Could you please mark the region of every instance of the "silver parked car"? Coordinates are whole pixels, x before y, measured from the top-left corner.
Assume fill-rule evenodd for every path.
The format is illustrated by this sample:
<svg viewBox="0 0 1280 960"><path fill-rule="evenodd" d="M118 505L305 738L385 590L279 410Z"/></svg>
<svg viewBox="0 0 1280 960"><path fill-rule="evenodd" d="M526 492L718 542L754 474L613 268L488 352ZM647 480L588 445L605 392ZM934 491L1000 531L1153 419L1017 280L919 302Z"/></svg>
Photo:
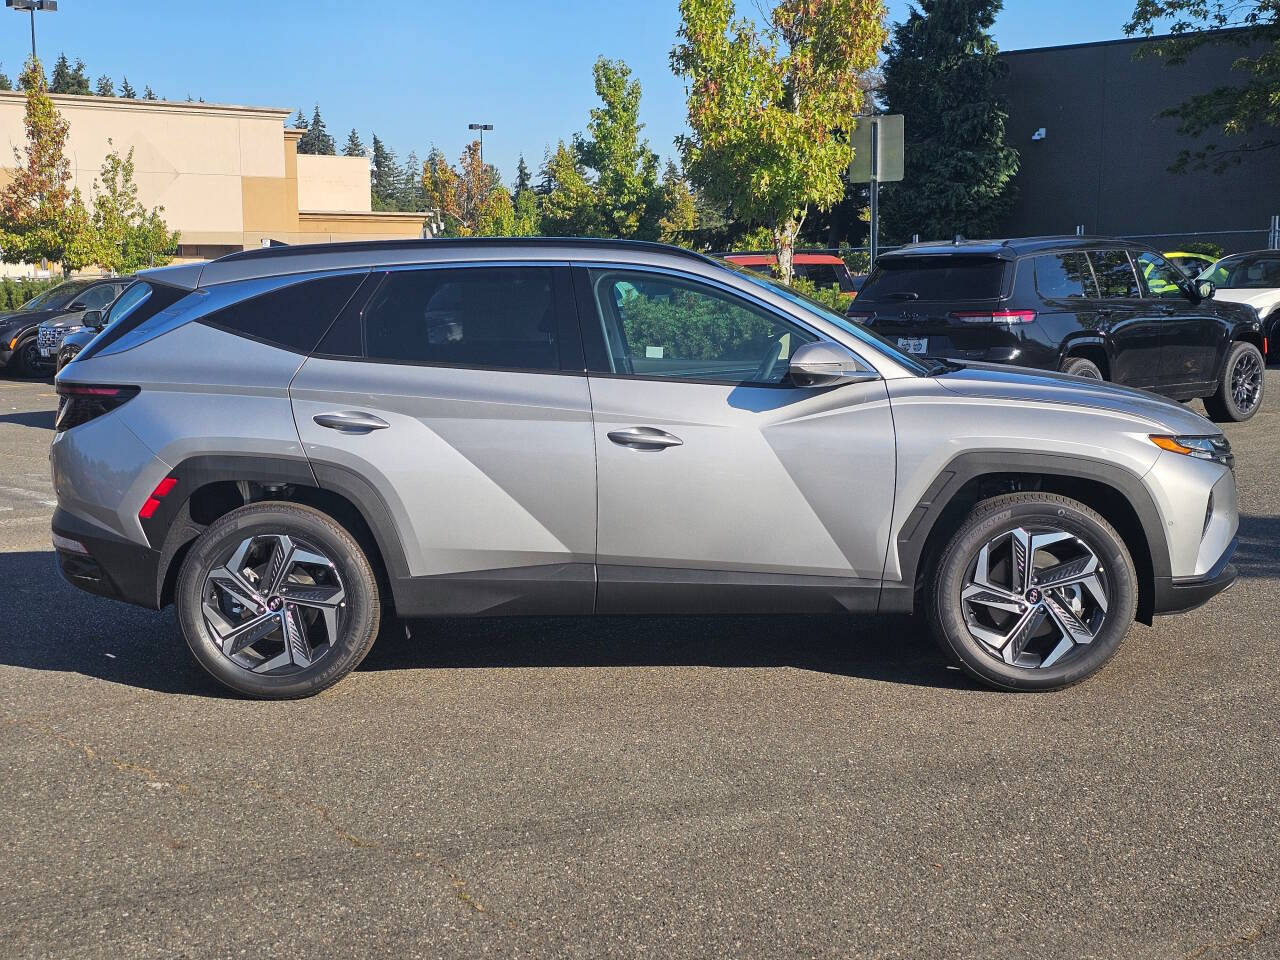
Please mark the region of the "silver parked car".
<svg viewBox="0 0 1280 960"><path fill-rule="evenodd" d="M368 652L383 616L632 613L916 612L928 617L945 654L984 682L1008 690L1055 689L1090 676L1114 654L1131 622L1200 605L1233 582L1238 507L1229 446L1218 427L1172 401L1067 375L911 359L846 319L768 280L687 251L646 243L577 240L465 240L269 248L141 274L125 310L57 378L60 405L51 459L58 500L53 541L64 577L89 591L158 609L172 601L193 656L221 683L252 696L282 698L315 694L352 670Z"/></svg>

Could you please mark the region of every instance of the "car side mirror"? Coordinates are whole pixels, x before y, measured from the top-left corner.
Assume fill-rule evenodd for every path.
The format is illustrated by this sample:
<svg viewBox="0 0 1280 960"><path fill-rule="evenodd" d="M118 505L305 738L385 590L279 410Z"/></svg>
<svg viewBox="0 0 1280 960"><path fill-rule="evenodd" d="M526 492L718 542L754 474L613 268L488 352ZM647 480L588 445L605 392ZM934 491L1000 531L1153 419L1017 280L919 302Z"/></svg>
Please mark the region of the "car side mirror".
<svg viewBox="0 0 1280 960"><path fill-rule="evenodd" d="M815 388L869 381L879 379L879 374L842 346L828 341L817 341L802 345L794 351L789 362L789 372L792 382L799 387Z"/></svg>
<svg viewBox="0 0 1280 960"><path fill-rule="evenodd" d="M1202 279L1195 282L1194 287L1194 291L1197 297L1201 301L1208 300L1214 297L1216 290L1216 285L1210 280L1206 279Z"/></svg>
<svg viewBox="0 0 1280 960"><path fill-rule="evenodd" d="M98 328L102 327L103 315L103 311L98 309L86 311L81 319L82 324L87 327Z"/></svg>

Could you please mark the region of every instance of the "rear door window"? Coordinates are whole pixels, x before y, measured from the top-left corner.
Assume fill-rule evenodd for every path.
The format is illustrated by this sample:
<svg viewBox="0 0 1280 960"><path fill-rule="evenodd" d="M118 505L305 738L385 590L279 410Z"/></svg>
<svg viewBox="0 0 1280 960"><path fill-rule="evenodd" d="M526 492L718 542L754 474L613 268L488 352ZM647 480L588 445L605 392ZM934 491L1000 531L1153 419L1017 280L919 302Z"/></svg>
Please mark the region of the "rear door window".
<svg viewBox="0 0 1280 960"><path fill-rule="evenodd" d="M906 257L883 260L875 267L859 294L860 300L904 300L943 301L996 299L1001 296L1007 264L1004 260L943 256L933 257Z"/></svg>
<svg viewBox="0 0 1280 960"><path fill-rule="evenodd" d="M390 271L364 308L365 354L370 359L390 362L449 365L533 371L560 370L559 324L553 267L467 267Z"/></svg>
<svg viewBox="0 0 1280 960"><path fill-rule="evenodd" d="M1076 251L1032 257L1037 292L1044 299L1056 300L1097 297L1097 289L1086 256Z"/></svg>
<svg viewBox="0 0 1280 960"><path fill-rule="evenodd" d="M1091 251L1089 255L1100 290L1101 297L1109 299L1137 299L1139 295L1139 288L1136 274L1126 252L1122 250Z"/></svg>

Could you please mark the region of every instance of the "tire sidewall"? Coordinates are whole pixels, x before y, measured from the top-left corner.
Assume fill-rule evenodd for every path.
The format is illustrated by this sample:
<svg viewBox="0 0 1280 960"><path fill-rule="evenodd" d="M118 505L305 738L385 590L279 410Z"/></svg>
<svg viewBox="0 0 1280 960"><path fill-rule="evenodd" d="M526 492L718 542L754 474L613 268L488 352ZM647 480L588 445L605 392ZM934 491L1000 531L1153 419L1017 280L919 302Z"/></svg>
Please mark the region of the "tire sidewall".
<svg viewBox="0 0 1280 960"><path fill-rule="evenodd" d="M1230 419L1236 422L1242 422L1252 418L1261 408L1265 395L1265 377L1266 361L1257 347L1250 343L1241 341L1234 346L1228 356L1220 386L1219 394L1222 404L1226 406ZM1262 376L1260 383L1258 400L1249 412L1243 411L1236 403L1232 386L1234 372L1241 359L1248 354L1254 354L1260 365Z"/></svg>
<svg viewBox="0 0 1280 960"><path fill-rule="evenodd" d="M978 510L957 533L942 554L935 577L931 619L941 645L964 667L983 681L1005 690L1022 691L1054 689L1075 684L1099 670L1115 653L1133 621L1137 606L1137 580L1132 561L1117 533L1085 509L1057 500L1008 504L986 511ZM1007 666L970 634L965 621L960 596L968 569L982 545L1017 526L1052 526L1071 533L1086 542L1103 563L1111 586L1107 619L1090 648L1069 658L1064 664L1043 670Z"/></svg>
<svg viewBox="0 0 1280 960"><path fill-rule="evenodd" d="M1104 381L1101 370L1096 364L1086 358L1078 357L1071 357L1064 366L1064 372L1070 375L1092 380Z"/></svg>
<svg viewBox="0 0 1280 960"><path fill-rule="evenodd" d="M237 510L215 522L202 534L185 557L174 596L180 625L190 651L199 664L219 682L244 695L269 699L288 699L312 695L332 685L357 666L367 652L378 627L378 595L372 571L357 543L340 526L319 512L291 505L254 505ZM205 577L233 546L249 536L282 533L310 541L333 561L345 589L345 623L338 644L312 666L288 677L256 676L227 659L204 622L201 607Z"/></svg>

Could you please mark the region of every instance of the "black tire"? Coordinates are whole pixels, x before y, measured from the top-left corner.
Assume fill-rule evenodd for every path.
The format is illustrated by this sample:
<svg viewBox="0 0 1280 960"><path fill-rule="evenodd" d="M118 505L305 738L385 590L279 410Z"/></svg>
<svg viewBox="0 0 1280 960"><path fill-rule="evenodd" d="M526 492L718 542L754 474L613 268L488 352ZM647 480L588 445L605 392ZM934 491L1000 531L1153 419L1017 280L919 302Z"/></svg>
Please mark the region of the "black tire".
<svg viewBox="0 0 1280 960"><path fill-rule="evenodd" d="M65 366L75 358L79 351L78 349L63 350L58 353L55 373L60 373Z"/></svg>
<svg viewBox="0 0 1280 960"><path fill-rule="evenodd" d="M242 507L220 518L202 533L186 555L176 586L175 599L179 623L194 660L219 682L240 694L263 699L293 699L315 695L342 679L364 659L377 636L382 608L374 571L359 545L344 528L324 513L309 507L283 502L265 502ZM329 560L345 594L338 620L337 637L315 661L284 675L265 675L253 672L224 654L202 611L210 572L227 563L228 556L246 539L283 535L307 544Z"/></svg>
<svg viewBox="0 0 1280 960"><path fill-rule="evenodd" d="M1080 682L1095 673L1114 656L1135 617L1138 598L1137 577L1129 551L1118 533L1104 518L1084 504L1063 496L1043 493L1020 493L999 496L977 504L940 554L931 578L928 611L935 638L946 657L984 684L1006 691L1039 691L1059 689ZM1048 667L1010 665L974 635L960 595L984 545L1018 528L1056 530L1070 535L1097 557L1110 599L1091 643L1072 646L1069 653ZM1045 619L1039 629L1053 628L1051 620Z"/></svg>
<svg viewBox="0 0 1280 960"><path fill-rule="evenodd" d="M1262 406L1265 384L1265 361L1260 350L1252 343L1241 341L1234 343L1228 354L1218 388L1213 395L1203 398L1205 409L1211 419L1216 422L1243 422L1253 417Z"/></svg>
<svg viewBox="0 0 1280 960"><path fill-rule="evenodd" d="M1100 381L1105 379L1100 368L1089 359L1082 357L1069 357L1062 363L1062 372L1071 375Z"/></svg>
<svg viewBox="0 0 1280 960"><path fill-rule="evenodd" d="M9 361L9 368L16 376L24 378L33 378L48 372L39 353L36 337L32 336L18 343Z"/></svg>

